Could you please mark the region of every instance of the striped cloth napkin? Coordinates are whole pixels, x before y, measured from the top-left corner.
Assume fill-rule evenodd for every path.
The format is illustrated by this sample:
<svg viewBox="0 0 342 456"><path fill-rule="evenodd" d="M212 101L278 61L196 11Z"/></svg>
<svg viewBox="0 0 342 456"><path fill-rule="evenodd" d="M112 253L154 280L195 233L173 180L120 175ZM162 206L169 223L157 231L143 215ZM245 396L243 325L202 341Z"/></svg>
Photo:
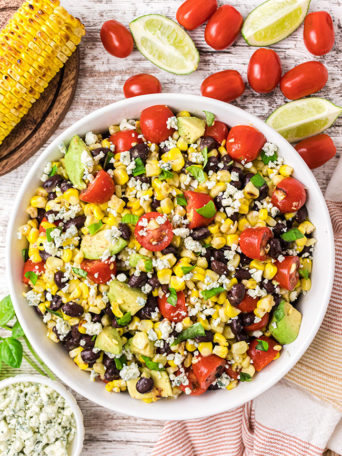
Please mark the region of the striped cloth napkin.
<svg viewBox="0 0 342 456"><path fill-rule="evenodd" d="M188 421L167 422L152 456L320 456L327 447L342 455L342 184L342 158L341 158L326 192L326 198L332 221L335 236L336 256L336 271L333 290L327 313L314 341L301 359L283 380L253 401L231 411L207 418Z"/></svg>

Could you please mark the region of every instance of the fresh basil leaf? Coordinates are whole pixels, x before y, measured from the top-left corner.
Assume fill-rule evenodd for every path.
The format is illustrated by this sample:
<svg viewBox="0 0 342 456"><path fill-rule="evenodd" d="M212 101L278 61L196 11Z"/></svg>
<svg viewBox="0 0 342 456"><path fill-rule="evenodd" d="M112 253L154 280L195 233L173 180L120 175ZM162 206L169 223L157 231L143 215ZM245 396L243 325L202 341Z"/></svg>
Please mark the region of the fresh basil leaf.
<svg viewBox="0 0 342 456"><path fill-rule="evenodd" d="M308 279L309 277L309 271L305 269L299 269L299 275L305 279Z"/></svg>
<svg viewBox="0 0 342 456"><path fill-rule="evenodd" d="M60 312L54 311L50 309L47 307L46 306L46 310L50 313L59 317L59 318L63 318L63 316Z"/></svg>
<svg viewBox="0 0 342 456"><path fill-rule="evenodd" d="M256 348L257 350L267 352L269 348L269 346L268 342L260 339L257 339L258 344L257 342Z"/></svg>
<svg viewBox="0 0 342 456"><path fill-rule="evenodd" d="M257 172L250 180L250 181L255 187L259 188L263 186L266 182L264 178L258 173Z"/></svg>
<svg viewBox="0 0 342 456"><path fill-rule="evenodd" d="M53 242L53 238L51 236L51 232L57 229L60 231L61 231L61 228L55 227L51 227L46 229L46 235L48 242Z"/></svg>
<svg viewBox="0 0 342 456"><path fill-rule="evenodd" d="M151 272L153 268L153 266L152 259L149 258L144 261L145 265L145 268L146 272Z"/></svg>
<svg viewBox="0 0 342 456"><path fill-rule="evenodd" d="M26 248L27 249L22 249L22 253L21 251L23 260L25 263L28 259L29 258L28 253L28 249Z"/></svg>
<svg viewBox="0 0 342 456"><path fill-rule="evenodd" d="M21 366L23 353L23 348L21 342L13 337L9 337L2 340L0 347L0 352L1 360L9 366L14 368L18 368Z"/></svg>
<svg viewBox="0 0 342 456"><path fill-rule="evenodd" d="M174 175L171 171L164 169L162 169L162 170L158 177L161 181L168 179L171 179L175 176Z"/></svg>
<svg viewBox="0 0 342 456"><path fill-rule="evenodd" d="M93 235L99 231L103 225L102 221L100 221L95 223L94 223L88 226L88 228L90 235Z"/></svg>
<svg viewBox="0 0 342 456"><path fill-rule="evenodd" d="M136 166L134 170L133 171L133 176L136 176L147 173L143 162L141 158L139 157L135 159L135 162Z"/></svg>
<svg viewBox="0 0 342 456"><path fill-rule="evenodd" d="M225 291L225 288L221 287L215 287L217 288L212 288L208 290L203 290L202 289L201 294L204 299L208 299L219 294L224 291Z"/></svg>
<svg viewBox="0 0 342 456"><path fill-rule="evenodd" d="M182 271L185 275L191 272L196 267L194 266L183 266L185 267L181 267Z"/></svg>
<svg viewBox="0 0 342 456"><path fill-rule="evenodd" d="M136 225L139 219L139 217L138 215L130 214L125 214L122 218L122 223L123 223L129 224Z"/></svg>
<svg viewBox="0 0 342 456"><path fill-rule="evenodd" d="M240 381L244 382L248 382L252 380L252 378L249 374L241 372L240 371L239 377L240 375Z"/></svg>
<svg viewBox="0 0 342 456"><path fill-rule="evenodd" d="M5 325L15 316L15 312L13 306L10 296L9 294L8 296L7 296L1 300L0 305L0 326L4 326Z"/></svg>
<svg viewBox="0 0 342 456"><path fill-rule="evenodd" d="M72 271L77 275L81 277L86 278L88 274L86 270L85 272L84 270L80 268L72 267Z"/></svg>
<svg viewBox="0 0 342 456"><path fill-rule="evenodd" d="M114 361L117 369L120 370L121 370L126 363L127 363L127 359L126 359L125 355L123 355L119 358L114 358Z"/></svg>
<svg viewBox="0 0 342 456"><path fill-rule="evenodd" d="M19 322L20 321L16 321L12 329L12 336L15 338L20 338L20 337L24 336L24 332Z"/></svg>
<svg viewBox="0 0 342 456"><path fill-rule="evenodd" d="M114 153L112 152L108 152L105 159L103 167L103 168L105 171L108 167L112 158L114 157Z"/></svg>
<svg viewBox="0 0 342 456"><path fill-rule="evenodd" d="M148 369L152 370L161 371L166 369L159 367L159 363L152 361L151 358L147 357L148 356L141 355L142 358L145 362Z"/></svg>
<svg viewBox="0 0 342 456"><path fill-rule="evenodd" d="M212 113L208 111L204 110L203 112L205 113L207 126L209 126L209 127L213 125L215 120L215 115Z"/></svg>
<svg viewBox="0 0 342 456"><path fill-rule="evenodd" d="M213 201L210 201L202 207L198 209L195 209L198 214L206 218L212 218L216 213L216 209L215 205Z"/></svg>
<svg viewBox="0 0 342 456"><path fill-rule="evenodd" d="M264 164L269 164L269 162L273 162L277 160L278 159L278 155L277 152L274 152L274 154L272 156L266 155L266 153L263 149L261 153L261 158Z"/></svg>
<svg viewBox="0 0 342 456"><path fill-rule="evenodd" d="M177 195L176 197L177 203L178 204L181 206L187 206L187 201L184 195L182 193L181 195Z"/></svg>
<svg viewBox="0 0 342 456"><path fill-rule="evenodd" d="M57 165L54 165L51 170L49 174L49 177L51 177L55 175L57 173L58 169Z"/></svg>
<svg viewBox="0 0 342 456"><path fill-rule="evenodd" d="M175 307L177 302L177 293L175 289L173 288L169 288L170 293L167 299L167 302L170 304Z"/></svg>
<svg viewBox="0 0 342 456"><path fill-rule="evenodd" d="M96 335L93 335L92 339L91 337L91 341L95 341L97 336Z"/></svg>
<svg viewBox="0 0 342 456"><path fill-rule="evenodd" d="M31 281L33 285L35 285L38 279L38 275L34 272L32 271L28 271L25 273L25 277Z"/></svg>
<svg viewBox="0 0 342 456"><path fill-rule="evenodd" d="M204 159L203 163L203 167L204 169L208 162L208 149L206 146L205 148L201 150L201 154L202 153Z"/></svg>
<svg viewBox="0 0 342 456"><path fill-rule="evenodd" d="M132 318L132 317L130 312L126 312L121 318L116 318L116 320L119 326L125 326L129 324L131 322Z"/></svg>
<svg viewBox="0 0 342 456"><path fill-rule="evenodd" d="M286 302L282 300L275 311L274 312L274 316L277 322L283 319L285 315L285 313L283 309L283 303Z"/></svg>
<svg viewBox="0 0 342 456"><path fill-rule="evenodd" d="M196 337L203 336L205 335L205 331L204 328L201 323L195 323L195 324L188 328L182 331L172 344L172 345L176 345L181 342L190 339L195 339Z"/></svg>
<svg viewBox="0 0 342 456"><path fill-rule="evenodd" d="M206 176L202 168L196 165L192 165L188 167L187 166L186 171L189 173L199 182L202 183L206 181Z"/></svg>
<svg viewBox="0 0 342 456"><path fill-rule="evenodd" d="M301 232L301 231L296 228L293 228L288 231L282 234L281 233L281 237L284 241L289 242L293 242L304 237L304 236Z"/></svg>

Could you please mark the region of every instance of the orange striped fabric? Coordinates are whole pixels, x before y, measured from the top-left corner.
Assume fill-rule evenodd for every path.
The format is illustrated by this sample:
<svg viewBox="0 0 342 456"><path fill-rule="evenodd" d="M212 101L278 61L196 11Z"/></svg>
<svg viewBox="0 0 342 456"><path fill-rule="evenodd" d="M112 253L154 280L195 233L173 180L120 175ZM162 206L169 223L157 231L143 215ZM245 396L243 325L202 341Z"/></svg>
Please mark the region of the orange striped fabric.
<svg viewBox="0 0 342 456"><path fill-rule="evenodd" d="M166 423L159 441L154 449L153 456L321 456L325 448L310 443L315 439L301 439L297 436L278 430L266 425L256 418L255 411L255 405L252 401L241 407L209 418L186 421ZM328 310L322 325L314 341L301 359L286 377L289 383L303 389L327 403L342 411L342 254L342 203L328 202L329 209L334 229L336 248L336 272L334 286Z"/></svg>

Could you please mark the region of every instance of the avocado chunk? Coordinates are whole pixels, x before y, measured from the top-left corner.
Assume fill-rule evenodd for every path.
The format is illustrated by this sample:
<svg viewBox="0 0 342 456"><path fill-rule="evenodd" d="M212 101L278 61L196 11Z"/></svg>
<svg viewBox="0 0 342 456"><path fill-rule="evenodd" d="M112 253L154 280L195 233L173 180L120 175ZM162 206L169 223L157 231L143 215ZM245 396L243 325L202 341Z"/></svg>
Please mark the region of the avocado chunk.
<svg viewBox="0 0 342 456"><path fill-rule="evenodd" d="M154 356L154 345L152 341L148 339L147 333L143 332L136 332L134 336L130 339L129 339L127 343L127 347L132 353L137 354L143 355L151 358L152 357Z"/></svg>
<svg viewBox="0 0 342 456"><path fill-rule="evenodd" d="M109 251L110 255L114 255L120 252L123 248L127 246L127 241L120 237L118 238L112 238L110 234L110 230L103 230L93 235L87 235L83 237L81 244L81 250L85 258L94 260L102 257L104 253Z"/></svg>
<svg viewBox="0 0 342 456"><path fill-rule="evenodd" d="M290 304L290 303L283 300L277 307L274 313L271 321L269 325L269 329L274 338L281 344L288 344L292 342L297 338L301 324L302 317L301 313Z"/></svg>
<svg viewBox="0 0 342 456"><path fill-rule="evenodd" d="M115 355L120 355L122 351L122 341L120 336L117 330L113 327L107 325L96 338L95 344L95 348L111 353Z"/></svg>
<svg viewBox="0 0 342 456"><path fill-rule="evenodd" d="M129 260L129 266L133 268L138 268L139 270L148 272L148 270L152 270L152 260L150 257L136 253L134 253L130 255ZM148 267L150 262L150 268Z"/></svg>
<svg viewBox="0 0 342 456"><path fill-rule="evenodd" d="M187 142L187 143L192 144L204 134L206 125L204 120L196 117L180 117L177 119L178 127L178 132L180 136L184 138Z"/></svg>
<svg viewBox="0 0 342 456"><path fill-rule="evenodd" d="M110 283L110 288L108 294L109 299L111 304L117 304L123 312L130 312L132 316L136 314L139 310L143 308L144 304L146 301L146 294L139 290L140 289L133 288L126 284L117 280L112 280Z"/></svg>
<svg viewBox="0 0 342 456"><path fill-rule="evenodd" d="M154 382L154 387L150 392L143 394L139 393L136 388L136 385L139 379L132 379L127 382L127 388L130 395L133 398L142 400L143 399L150 399L155 400L160 397L169 397L173 395L172 390L171 384L167 373L163 371L155 371L144 368L142 374L143 376L152 378Z"/></svg>
<svg viewBox="0 0 342 456"><path fill-rule="evenodd" d="M87 146L82 139L78 136L74 136L71 140L67 151L65 155L65 166L68 176L74 187L80 190L84 190L86 188L86 184L83 179L83 176L86 169L85 163L88 159L92 161L92 158Z"/></svg>
<svg viewBox="0 0 342 456"><path fill-rule="evenodd" d="M150 371L151 373L151 377L153 378L155 387L158 391L158 396L165 397L169 397L173 395L172 388L168 374L164 371Z"/></svg>

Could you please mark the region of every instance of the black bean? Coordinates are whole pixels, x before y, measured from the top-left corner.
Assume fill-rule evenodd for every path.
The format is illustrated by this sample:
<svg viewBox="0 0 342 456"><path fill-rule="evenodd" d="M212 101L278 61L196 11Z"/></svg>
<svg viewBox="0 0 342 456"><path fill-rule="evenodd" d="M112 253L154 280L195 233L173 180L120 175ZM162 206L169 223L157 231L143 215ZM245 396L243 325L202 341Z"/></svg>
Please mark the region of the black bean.
<svg viewBox="0 0 342 456"><path fill-rule="evenodd" d="M142 377L137 381L136 385L136 389L140 394L144 394L149 392L153 389L154 385L154 382L152 378L148 378Z"/></svg>
<svg viewBox="0 0 342 456"><path fill-rule="evenodd" d="M206 329L204 336L199 336L194 339L196 343L207 342L213 342L213 339L214 335L211 331L207 331Z"/></svg>
<svg viewBox="0 0 342 456"><path fill-rule="evenodd" d="M114 360L104 353L103 357L103 361L102 361L104 365L107 369L113 366L115 366L115 364Z"/></svg>
<svg viewBox="0 0 342 456"><path fill-rule="evenodd" d="M218 390L220 389L217 383L213 384L211 384L208 389L209 390Z"/></svg>
<svg viewBox="0 0 342 456"><path fill-rule="evenodd" d="M269 241L269 248L268 255L272 258L278 258L279 256L282 252L282 246L280 241L278 238L274 238Z"/></svg>
<svg viewBox="0 0 342 456"><path fill-rule="evenodd" d="M213 255L214 259L218 261L226 263L227 261L227 257L226 259L224 252L230 250L230 247L227 246L223 247L224 248L214 250Z"/></svg>
<svg viewBox="0 0 342 456"><path fill-rule="evenodd" d="M266 290L268 294L273 294L275 291L275 287L273 283L269 280L263 280L262 283L262 287Z"/></svg>
<svg viewBox="0 0 342 456"><path fill-rule="evenodd" d="M112 361L112 365L111 365L108 367L107 368L104 375L104 379L107 381L112 381L120 378L120 372L116 367L114 361Z"/></svg>
<svg viewBox="0 0 342 456"><path fill-rule="evenodd" d="M248 266L252 260L244 254L242 253L240 253L240 265L243 267Z"/></svg>
<svg viewBox="0 0 342 456"><path fill-rule="evenodd" d="M138 275L134 275L136 274L131 275L127 283L130 287L135 288L139 288L143 286L147 283L148 277L146 272L140 272L140 274Z"/></svg>
<svg viewBox="0 0 342 456"><path fill-rule="evenodd" d="M151 203L151 207L152 211L156 211L158 209L160 205L160 201L155 198L153 198Z"/></svg>
<svg viewBox="0 0 342 456"><path fill-rule="evenodd" d="M211 263L211 269L215 272L220 275L227 275L229 274L229 270L226 264L222 262L215 260L214 259Z"/></svg>
<svg viewBox="0 0 342 456"><path fill-rule="evenodd" d="M48 253L44 250L43 251L39 251L39 254L43 261L46 261L47 259L48 258L52 255Z"/></svg>
<svg viewBox="0 0 342 456"><path fill-rule="evenodd" d="M206 227L201 227L194 229L191 233L191 237L195 240L202 240L206 238L210 235L210 232L208 228Z"/></svg>
<svg viewBox="0 0 342 456"><path fill-rule="evenodd" d="M217 209L219 210L223 209L223 205L222 203L223 197L223 193L220 193L219 195L214 198L214 202Z"/></svg>
<svg viewBox="0 0 342 456"><path fill-rule="evenodd" d="M255 174L250 172L248 172L244 177L244 185L246 186L249 181L250 183L250 181Z"/></svg>
<svg viewBox="0 0 342 456"><path fill-rule="evenodd" d="M44 315L41 311L38 306L34 306L34 311L41 317L45 316Z"/></svg>
<svg viewBox="0 0 342 456"><path fill-rule="evenodd" d="M149 148L146 143L140 143L138 144L137 144L130 149L130 154L131 160L139 158L145 163L147 159L149 152Z"/></svg>
<svg viewBox="0 0 342 456"><path fill-rule="evenodd" d="M107 315L111 318L114 319L114 315L111 308L111 304L109 303L108 303L104 311L106 315Z"/></svg>
<svg viewBox="0 0 342 456"><path fill-rule="evenodd" d="M209 265L210 265L211 259L214 255L215 249L211 247L207 247L206 250L205 255L204 255Z"/></svg>
<svg viewBox="0 0 342 456"><path fill-rule="evenodd" d="M243 326L248 326L254 323L255 319L255 315L252 311L251 313L242 313L239 315L239 319L240 319Z"/></svg>
<svg viewBox="0 0 342 456"><path fill-rule="evenodd" d="M84 310L82 306L72 301L70 301L62 306L62 309L65 314L72 317L80 317L84 312Z"/></svg>
<svg viewBox="0 0 342 456"><path fill-rule="evenodd" d="M92 322L97 323L101 323L102 316L101 315L101 314L90 313Z"/></svg>
<svg viewBox="0 0 342 456"><path fill-rule="evenodd" d="M245 331L244 331L240 332L240 333L236 335L236 340L239 341L244 341L249 342L251 338L250 337Z"/></svg>
<svg viewBox="0 0 342 456"><path fill-rule="evenodd" d="M129 240L131 235L131 230L128 224L124 223L119 223L118 228L120 230L122 238L126 240Z"/></svg>
<svg viewBox="0 0 342 456"><path fill-rule="evenodd" d="M235 188L240 189L244 186L245 180L245 176L242 170L239 168L235 166L231 166L230 171L231 175L233 172L237 174L238 176L238 180L231 180L230 184L235 187Z"/></svg>
<svg viewBox="0 0 342 456"><path fill-rule="evenodd" d="M70 335L69 337L64 338L64 340L62 342L63 345L67 351L70 351L78 347L79 346L79 342L77 341Z"/></svg>
<svg viewBox="0 0 342 456"><path fill-rule="evenodd" d="M45 209L41 208L38 208L37 215L37 221L39 225L42 221L44 217L46 212L45 213Z"/></svg>
<svg viewBox="0 0 342 456"><path fill-rule="evenodd" d="M170 245L169 246L162 250L161 252L163 255L172 254L176 256L177 256L178 252L177 248L175 246L171 245Z"/></svg>
<svg viewBox="0 0 342 456"><path fill-rule="evenodd" d="M54 275L54 280L58 288L61 289L65 287L67 281L63 279L65 279L64 273L61 271L57 271Z"/></svg>
<svg viewBox="0 0 342 456"><path fill-rule="evenodd" d="M77 325L75 325L71 327L71 335L75 340L80 341L81 337L81 333L79 331L79 326Z"/></svg>
<svg viewBox="0 0 342 456"><path fill-rule="evenodd" d="M141 319L146 319L150 320L152 316L152 312L153 314L157 309L158 311L158 303L157 298L151 295L149 295L147 299L147 301L143 308L138 311L137 316Z"/></svg>
<svg viewBox="0 0 342 456"><path fill-rule="evenodd" d="M154 289L159 287L160 285L160 283L158 279L157 275L153 275L152 277L148 279L148 284Z"/></svg>
<svg viewBox="0 0 342 456"><path fill-rule="evenodd" d="M86 216L82 215L69 220L65 223L64 224L64 230L66 230L72 226L73 224L77 229L81 229L84 225L86 218Z"/></svg>
<svg viewBox="0 0 342 456"><path fill-rule="evenodd" d="M251 278L251 275L249 271L245 269L241 268L238 268L235 272L235 278L240 281L245 280L247 280Z"/></svg>
<svg viewBox="0 0 342 456"><path fill-rule="evenodd" d="M220 145L213 137L209 136L203 136L200 141L200 148L203 149L206 147L208 151L209 152L214 149L218 149L218 148Z"/></svg>
<svg viewBox="0 0 342 456"><path fill-rule="evenodd" d="M50 192L47 197L48 201L53 200L57 197L57 196L56 192Z"/></svg>
<svg viewBox="0 0 342 456"><path fill-rule="evenodd" d="M269 187L268 187L267 183L265 183L260 187L259 188L259 196L255 199L259 201L260 201L264 199L268 196L269 191Z"/></svg>
<svg viewBox="0 0 342 456"><path fill-rule="evenodd" d="M82 347L87 348L93 348L95 344L95 340L92 340L93 338L94 337L86 334L82 334L80 338L80 343L79 343Z"/></svg>
<svg viewBox="0 0 342 456"><path fill-rule="evenodd" d="M99 160L96 161L103 166L104 163L108 154L112 154L112 152L109 148L99 147L100 148L93 149L90 153L94 156L92 157L96 157L102 153L105 155Z"/></svg>
<svg viewBox="0 0 342 456"><path fill-rule="evenodd" d="M235 222L239 220L239 213L237 212L234 213L229 216L229 218L234 222Z"/></svg>
<svg viewBox="0 0 342 456"><path fill-rule="evenodd" d="M51 192L55 190L57 186L59 186L63 180L63 178L61 175L57 174L54 174L56 175L50 177L43 183L43 187L47 192Z"/></svg>
<svg viewBox="0 0 342 456"><path fill-rule="evenodd" d="M300 255L300 256L304 256L304 254L309 254L311 257L313 253L313 246L305 246L302 251ZM307 258L307 255L306 256Z"/></svg>
<svg viewBox="0 0 342 456"><path fill-rule="evenodd" d="M219 160L217 157L213 156L209 157L206 165L204 168L204 169L207 173L210 171L216 172L219 170L218 163L219 165Z"/></svg>
<svg viewBox="0 0 342 456"><path fill-rule="evenodd" d="M56 311L60 309L60 308L63 304L62 299L62 297L58 295L54 295L50 303L49 309L53 310L51 311Z"/></svg>
<svg viewBox="0 0 342 456"><path fill-rule="evenodd" d="M145 183L146 184L151 185L151 178L144 175L137 175L139 176L135 176L135 179L141 182L141 183Z"/></svg>
<svg viewBox="0 0 342 456"><path fill-rule="evenodd" d="M231 171L234 167L232 162L233 162L232 158L227 154L222 157L221 162L223 164L223 168L220 169L222 169Z"/></svg>
<svg viewBox="0 0 342 456"><path fill-rule="evenodd" d="M60 188L62 192L63 193L64 193L71 188L73 188L73 184L69 181L65 180L60 184Z"/></svg>
<svg viewBox="0 0 342 456"><path fill-rule="evenodd" d="M280 305L281 300L282 302L283 297L280 295L276 293L275 293L272 295L274 299L275 305L273 308L274 310L279 303Z"/></svg>
<svg viewBox="0 0 342 456"><path fill-rule="evenodd" d="M305 205L304 205L297 211L295 217L294 215L294 219L297 223L301 223L308 219L308 211Z"/></svg>
<svg viewBox="0 0 342 456"><path fill-rule="evenodd" d="M91 349L86 349L81 352L81 357L84 362L88 364L94 364L96 361L100 356L100 351L96 353Z"/></svg>
<svg viewBox="0 0 342 456"><path fill-rule="evenodd" d="M168 354L172 353L172 351L169 344L164 340L161 339L161 344L156 349L156 353L159 354L164 354L168 355Z"/></svg>
<svg viewBox="0 0 342 456"><path fill-rule="evenodd" d="M237 283L239 284L235 284L227 294L228 299L231 305L236 306L238 306L244 298L245 296L246 291L245 286L241 283Z"/></svg>
<svg viewBox="0 0 342 456"><path fill-rule="evenodd" d="M236 317L237 318L232 319L232 320L229 324L230 327L234 335L236 336L243 331L243 327L242 323L240 319Z"/></svg>
<svg viewBox="0 0 342 456"><path fill-rule="evenodd" d="M272 231L273 231L274 236L278 237L287 230L287 228L286 224L281 222L276 222L278 223L274 226Z"/></svg>

